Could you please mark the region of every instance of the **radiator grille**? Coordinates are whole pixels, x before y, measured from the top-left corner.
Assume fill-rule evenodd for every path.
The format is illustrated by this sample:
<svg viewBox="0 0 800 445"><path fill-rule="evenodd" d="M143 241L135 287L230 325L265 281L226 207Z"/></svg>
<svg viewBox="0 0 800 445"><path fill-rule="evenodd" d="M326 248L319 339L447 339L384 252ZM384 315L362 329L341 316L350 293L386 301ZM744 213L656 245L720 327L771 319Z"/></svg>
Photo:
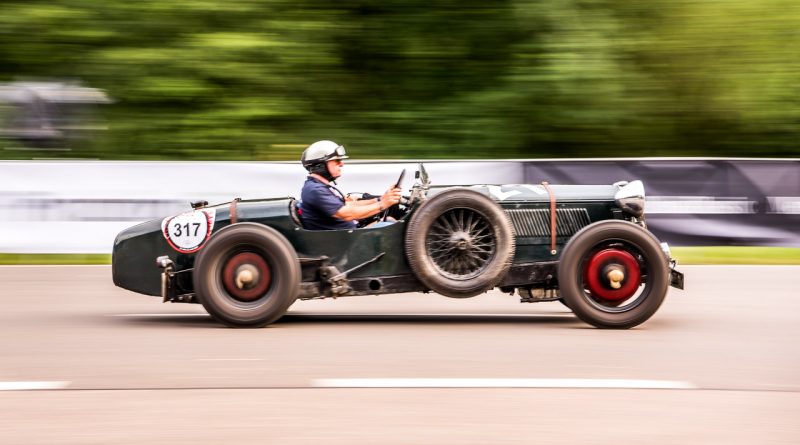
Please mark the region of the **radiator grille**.
<svg viewBox="0 0 800 445"><path fill-rule="evenodd" d="M510 209L506 211L513 225L516 235L522 237L550 237L550 213L549 209ZM570 236L572 235L590 223L588 212L585 208L564 208L556 210L557 220L557 236Z"/></svg>

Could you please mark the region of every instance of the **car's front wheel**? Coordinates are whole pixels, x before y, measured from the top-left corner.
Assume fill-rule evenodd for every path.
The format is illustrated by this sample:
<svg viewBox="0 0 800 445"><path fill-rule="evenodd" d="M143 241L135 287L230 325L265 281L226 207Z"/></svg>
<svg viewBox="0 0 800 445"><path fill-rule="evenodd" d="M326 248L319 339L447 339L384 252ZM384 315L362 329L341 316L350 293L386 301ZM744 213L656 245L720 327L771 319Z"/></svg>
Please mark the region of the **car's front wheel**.
<svg viewBox="0 0 800 445"><path fill-rule="evenodd" d="M252 223L239 223L224 228L212 237L196 258L193 274L194 289L199 300L214 319L230 327L261 327L273 322L283 315L296 298L301 275L298 257L293 247L280 233L269 227Z"/></svg>
<svg viewBox="0 0 800 445"><path fill-rule="evenodd" d="M563 302L582 320L596 327L626 329L639 325L649 319L661 305L669 287L669 273L668 262L658 242L652 234L635 224L621 221L602 221L586 227L573 236L564 249L558 267L558 281Z"/></svg>

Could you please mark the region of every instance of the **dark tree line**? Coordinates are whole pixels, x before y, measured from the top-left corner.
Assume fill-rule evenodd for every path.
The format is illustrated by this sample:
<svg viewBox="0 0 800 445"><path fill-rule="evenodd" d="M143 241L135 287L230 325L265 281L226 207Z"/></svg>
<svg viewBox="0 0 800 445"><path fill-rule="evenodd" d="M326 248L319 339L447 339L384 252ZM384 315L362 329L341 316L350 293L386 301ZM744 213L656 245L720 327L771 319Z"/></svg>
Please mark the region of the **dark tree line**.
<svg viewBox="0 0 800 445"><path fill-rule="evenodd" d="M95 117L108 127L64 151L45 153L50 156L134 159L295 159L306 144L322 138L340 141L358 158L467 158L661 156L798 156L800 139L800 6L796 0L724 0L712 2L680 0L515 0L484 2L436 0L289 1L147 0L124 2L100 0L32 0L0 2L0 82L37 79L75 80L106 92L113 102L99 107ZM29 157L40 152L3 150L4 158Z"/></svg>

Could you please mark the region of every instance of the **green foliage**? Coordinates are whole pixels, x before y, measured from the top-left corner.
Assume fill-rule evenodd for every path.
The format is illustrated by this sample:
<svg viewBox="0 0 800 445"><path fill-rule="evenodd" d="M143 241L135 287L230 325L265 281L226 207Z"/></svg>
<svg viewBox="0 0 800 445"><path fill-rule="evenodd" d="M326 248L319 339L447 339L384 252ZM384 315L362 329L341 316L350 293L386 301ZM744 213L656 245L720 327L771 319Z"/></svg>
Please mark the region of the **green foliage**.
<svg viewBox="0 0 800 445"><path fill-rule="evenodd" d="M800 3L792 0L721 0L708 2L681 0L503 0L492 2L365 0L352 2L242 0L229 2L194 0L111 2L96 0L31 0L0 2L0 82L21 79L78 79L85 85L105 90L114 102L104 108L103 118L110 128L91 141L55 155L112 159L297 159L303 146L322 138L340 141L356 158L458 158L711 155L720 156L797 156L800 137ZM3 151L6 157L32 155Z"/></svg>

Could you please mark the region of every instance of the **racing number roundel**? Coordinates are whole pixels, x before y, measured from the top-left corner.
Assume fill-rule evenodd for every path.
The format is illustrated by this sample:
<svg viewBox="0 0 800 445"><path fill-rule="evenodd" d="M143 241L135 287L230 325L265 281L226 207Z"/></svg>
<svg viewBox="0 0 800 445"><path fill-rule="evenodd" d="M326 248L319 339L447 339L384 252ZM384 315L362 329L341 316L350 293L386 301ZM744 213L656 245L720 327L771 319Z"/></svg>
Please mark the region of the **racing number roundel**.
<svg viewBox="0 0 800 445"><path fill-rule="evenodd" d="M185 253L191 253L200 249L210 237L215 219L215 209L203 209L189 212L166 218L162 221L162 232L171 247L180 252Z"/></svg>

